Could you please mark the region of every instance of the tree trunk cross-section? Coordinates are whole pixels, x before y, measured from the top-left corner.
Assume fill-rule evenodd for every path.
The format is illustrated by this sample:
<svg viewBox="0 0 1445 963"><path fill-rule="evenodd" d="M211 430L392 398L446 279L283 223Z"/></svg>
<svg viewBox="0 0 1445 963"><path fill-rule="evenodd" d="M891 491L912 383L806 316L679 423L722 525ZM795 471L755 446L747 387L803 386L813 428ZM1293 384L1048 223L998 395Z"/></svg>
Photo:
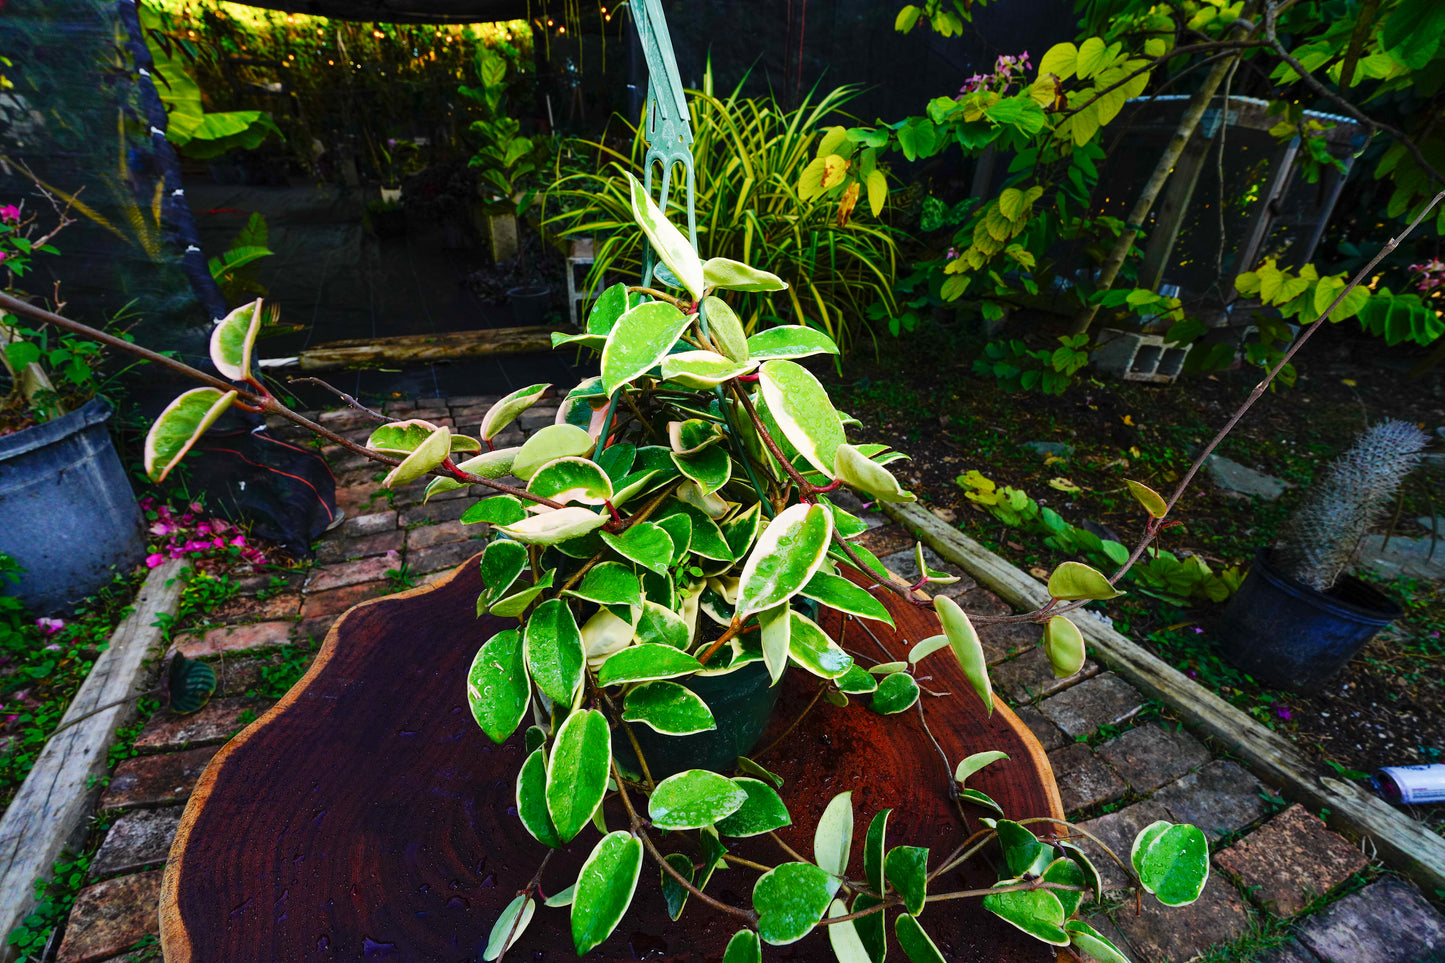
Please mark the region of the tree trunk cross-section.
<svg viewBox="0 0 1445 963"><path fill-rule="evenodd" d="M423 962L480 960L493 920L535 872L547 850L528 836L514 814L514 779L524 758L521 732L501 747L487 741L466 709L464 674L480 644L515 621L473 616L480 580L475 559L443 582L355 607L334 626L309 673L279 704L220 751L200 781L183 818L167 867L161 908L164 957L172 963L388 959ZM980 824L975 810L961 827L953 798L952 767L968 753L999 748L1010 755L969 780L1000 802L1011 818L1063 815L1047 759L1029 732L1000 702L989 718L945 651L929 659L926 687L953 695L922 701L932 731L949 757L945 765L920 724L917 709L884 718L861 706L835 707L824 701L758 761L782 776L794 823L779 835L800 853L811 853L815 825L832 796L851 789L856 822L849 876L862 878L862 843L868 822L881 808L892 808L887 843L931 846L933 864ZM657 867L647 860L632 904L615 933L587 959L718 961L738 922L692 899L676 924L666 916ZM929 903L920 920L950 961L1017 963L1052 960L1055 954L968 900ZM540 908L521 942L505 959L573 961L568 910ZM894 659L903 659L910 644L939 631L931 611L912 609L887 594L899 631L870 622ZM789 671L772 727L759 746L768 747L817 692L816 680ZM598 833L590 826L547 866L541 885L550 894L569 886ZM745 905L757 872L731 867L714 875L708 893L733 905ZM826 935L818 931L796 945L764 948L767 960L830 961ZM790 858L767 837L725 841L736 854L774 866ZM985 886L997 878L981 867L935 880L932 893ZM881 662L875 642L854 621L843 636L844 647ZM691 852L690 835L651 831L664 852ZM627 826L620 803L613 798L604 807L609 830Z"/></svg>

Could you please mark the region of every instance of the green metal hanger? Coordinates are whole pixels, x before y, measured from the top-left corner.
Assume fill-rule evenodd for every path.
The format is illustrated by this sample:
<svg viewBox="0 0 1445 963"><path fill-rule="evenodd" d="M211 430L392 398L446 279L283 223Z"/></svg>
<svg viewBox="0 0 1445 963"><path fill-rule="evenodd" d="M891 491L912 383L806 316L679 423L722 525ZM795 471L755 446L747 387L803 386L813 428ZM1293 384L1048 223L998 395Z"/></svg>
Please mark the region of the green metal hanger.
<svg viewBox="0 0 1445 963"><path fill-rule="evenodd" d="M655 167L662 167L659 209L666 211L674 165L682 165L686 178L686 208L690 243L697 245L694 198L695 192L694 160L691 148L694 140L686 101L660 0L633 0L631 6L648 70L648 93L645 119L648 148L644 160L644 186L651 196ZM643 284L650 283L654 259L650 250L645 262Z"/></svg>

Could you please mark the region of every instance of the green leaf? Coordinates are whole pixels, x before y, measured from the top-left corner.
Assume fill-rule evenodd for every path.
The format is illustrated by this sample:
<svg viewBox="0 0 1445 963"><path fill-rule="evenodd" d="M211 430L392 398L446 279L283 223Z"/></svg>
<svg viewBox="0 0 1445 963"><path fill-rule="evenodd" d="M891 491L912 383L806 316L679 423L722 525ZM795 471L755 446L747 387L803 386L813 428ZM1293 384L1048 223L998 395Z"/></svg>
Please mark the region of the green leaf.
<svg viewBox="0 0 1445 963"><path fill-rule="evenodd" d="M786 290L788 285L775 275L727 258L715 257L703 263L702 270L706 287L756 293Z"/></svg>
<svg viewBox="0 0 1445 963"><path fill-rule="evenodd" d="M837 878L832 884L835 894L845 874L852 845L854 822L850 791L845 791L834 796L820 818L815 831L814 842L815 861L819 868Z"/></svg>
<svg viewBox="0 0 1445 963"><path fill-rule="evenodd" d="M643 723L664 734L683 735L716 729L716 724L713 715L701 698L682 685L665 681L652 681L636 687L627 694L623 720Z"/></svg>
<svg viewBox="0 0 1445 963"><path fill-rule="evenodd" d="M853 665L853 660L819 625L793 610L789 615L789 655L790 659L811 674L827 679L836 679L844 676Z"/></svg>
<svg viewBox="0 0 1445 963"><path fill-rule="evenodd" d="M901 914L895 918L895 935L905 954L912 963L948 963L935 944L912 915Z"/></svg>
<svg viewBox="0 0 1445 963"><path fill-rule="evenodd" d="M851 487L871 495L880 501L893 502L911 502L916 500L916 496L902 489L894 475L885 468L863 454L861 450L850 444L842 443L836 449L832 475Z"/></svg>
<svg viewBox="0 0 1445 963"><path fill-rule="evenodd" d="M894 27L895 31L905 34L911 32L918 22L922 12L918 5L908 4L901 8L896 16Z"/></svg>
<svg viewBox="0 0 1445 963"><path fill-rule="evenodd" d="M162 411L148 431L144 446L143 463L147 476L154 482L161 482L202 435L239 395L236 391L222 392L214 388L204 387L189 390L178 397Z"/></svg>
<svg viewBox="0 0 1445 963"><path fill-rule="evenodd" d="M1155 491L1139 482L1126 479L1126 484L1134 497L1152 518L1158 519L1164 517L1167 513L1167 505L1164 499Z"/></svg>
<svg viewBox="0 0 1445 963"><path fill-rule="evenodd" d="M1051 891L1043 889L988 894L982 898L982 906L1024 932L1050 945L1063 946L1068 945L1069 939L1063 928L1064 914L1061 902ZM1016 884L1022 880L1001 880L999 886Z"/></svg>
<svg viewBox="0 0 1445 963"><path fill-rule="evenodd" d="M179 715L188 715L199 711L208 703L217 686L216 672L205 662L189 659L178 650L170 658L167 669L167 691L170 711Z"/></svg>
<svg viewBox="0 0 1445 963"><path fill-rule="evenodd" d="M791 825L791 818L784 802L773 787L758 779L746 777L737 777L732 780L747 793L747 799L736 811L717 822L716 827L719 834L735 837L746 837L758 835Z"/></svg>
<svg viewBox="0 0 1445 963"><path fill-rule="evenodd" d="M1065 43L1055 44L1046 52L1039 64L1038 73L1039 77L1044 78L1051 74L1057 76L1061 81L1070 79L1075 72L1078 54L1078 50L1073 43Z"/></svg>
<svg viewBox="0 0 1445 963"><path fill-rule="evenodd" d="M520 414L538 401L551 384L537 384L514 390L492 405L484 415L480 425L479 434L482 439L490 440L503 431Z"/></svg>
<svg viewBox="0 0 1445 963"><path fill-rule="evenodd" d="M838 354L839 350L832 338L822 331L802 325L783 325L759 331L746 340L749 357L755 360L795 359L820 354Z"/></svg>
<svg viewBox="0 0 1445 963"><path fill-rule="evenodd" d="M885 891L884 862L887 821L892 809L884 809L875 814L866 833L864 847L864 861L865 875L870 887L875 893L882 895Z"/></svg>
<svg viewBox="0 0 1445 963"><path fill-rule="evenodd" d="M679 919L689 896L689 891L664 869L660 868L661 888L670 918L675 921ZM664 861L675 871L690 883L693 882L694 867L691 859L683 853L672 853L665 856Z"/></svg>
<svg viewBox="0 0 1445 963"><path fill-rule="evenodd" d="M1066 561L1056 567L1049 577L1047 590L1056 598L1067 601L1082 600L1108 600L1124 594L1115 589L1104 575L1091 567L1080 562Z"/></svg>
<svg viewBox="0 0 1445 963"><path fill-rule="evenodd" d="M1008 755L1001 751L994 750L974 753L962 760L956 768L954 778L961 786L965 784L968 777L994 762L1009 759Z"/></svg>
<svg viewBox="0 0 1445 963"><path fill-rule="evenodd" d="M806 863L793 862L780 865L762 875L756 882L753 892L753 904L759 915L758 932L763 941L773 945L786 945L802 939L820 922L831 901L835 880L819 867Z"/></svg>
<svg viewBox="0 0 1445 963"><path fill-rule="evenodd" d="M659 644L679 649L686 649L690 641L689 627L687 622L679 615L666 606L651 600L645 600L642 613L636 628L636 639L641 644Z"/></svg>
<svg viewBox="0 0 1445 963"><path fill-rule="evenodd" d="M622 563L608 561L599 563L587 572L580 584L568 590L564 594L606 606L642 606L641 586L635 572Z"/></svg>
<svg viewBox="0 0 1445 963"><path fill-rule="evenodd" d="M571 611L561 599L550 599L540 604L528 619L524 634L524 654L533 681L542 692L559 705L570 707L582 683L584 654L580 632Z"/></svg>
<svg viewBox="0 0 1445 963"><path fill-rule="evenodd" d="M449 458L452 450L450 430L445 427L438 427L422 442L398 465L391 470L381 483L384 488L395 488L410 483L436 468Z"/></svg>
<svg viewBox="0 0 1445 963"><path fill-rule="evenodd" d="M251 377L251 366L254 344L261 327L263 317L262 300L257 300L230 311L213 329L209 347L211 360L216 368L224 377L236 381L248 381Z"/></svg>
<svg viewBox="0 0 1445 963"><path fill-rule="evenodd" d="M760 629L763 658L773 684L777 683L786 667L791 645L791 612L789 604L785 602L759 612L757 616Z"/></svg>
<svg viewBox="0 0 1445 963"><path fill-rule="evenodd" d="M668 533L653 522L643 521L631 525L620 534L601 532L603 541L620 555L660 575L665 575L673 557L673 543Z"/></svg>
<svg viewBox="0 0 1445 963"><path fill-rule="evenodd" d="M871 963L885 963L887 952L886 921L884 912L878 911L859 917L853 921L856 932L868 953ZM883 901L866 893L859 893L854 899L852 906L853 912L858 913L876 906L883 905Z"/></svg>
<svg viewBox="0 0 1445 963"><path fill-rule="evenodd" d="M605 795L612 760L610 734L606 716L598 710L580 709L571 713L559 728L547 767L546 794L547 810L562 842L568 842L587 824Z"/></svg>
<svg viewBox="0 0 1445 963"><path fill-rule="evenodd" d="M489 963L498 959L519 939L532 919L536 909L536 902L527 894L520 894L509 903L493 926L482 958Z"/></svg>
<svg viewBox="0 0 1445 963"><path fill-rule="evenodd" d="M761 946L758 934L750 929L738 930L730 940L726 948L723 963L762 963Z"/></svg>
<svg viewBox="0 0 1445 963"><path fill-rule="evenodd" d="M987 660L976 630L962 609L950 597L939 595L934 598L935 609L953 652L962 670L990 716L993 710L993 695L987 669Z"/></svg>
<svg viewBox="0 0 1445 963"><path fill-rule="evenodd" d="M1002 807L988 795L978 790L970 788L962 788L959 792L960 800L980 806L994 813L1000 817L1004 815Z"/></svg>
<svg viewBox="0 0 1445 963"><path fill-rule="evenodd" d="M630 189L633 217L652 243L653 248L665 264L690 292L694 300L701 299L707 286L703 266L696 251L686 237L666 219L640 182L628 171L627 176ZM606 363L604 355L604 373Z"/></svg>
<svg viewBox="0 0 1445 963"><path fill-rule="evenodd" d="M1064 923L1064 930L1069 935L1072 946L1097 963L1129 963L1128 959L1106 938L1088 924L1079 920L1070 920Z"/></svg>
<svg viewBox="0 0 1445 963"><path fill-rule="evenodd" d="M827 926L827 932L831 946L838 963L871 963L871 959L851 919ZM846 915L849 911L842 899L835 899L831 904L828 912L829 918Z"/></svg>
<svg viewBox="0 0 1445 963"><path fill-rule="evenodd" d="M721 354L707 350L694 350L670 354L662 359L662 380L694 389L709 389L747 373L758 365L752 361L735 361Z"/></svg>
<svg viewBox="0 0 1445 963"><path fill-rule="evenodd" d="M512 474L512 465L519 447L509 447L482 453L457 463L457 469L484 478L496 479ZM468 484L454 478L437 476L431 479L425 491L424 502L434 495L464 487ZM454 452L458 438L454 435L453 440ZM511 498L513 496L494 496Z"/></svg>
<svg viewBox="0 0 1445 963"><path fill-rule="evenodd" d="M848 695L873 693L878 687L878 681L873 675L855 663L848 670L844 675L835 680L839 692Z"/></svg>
<svg viewBox="0 0 1445 963"><path fill-rule="evenodd" d="M896 714L911 708L920 698L920 690L915 680L906 672L896 672L886 676L879 682L871 702L871 709L880 714Z"/></svg>
<svg viewBox="0 0 1445 963"><path fill-rule="evenodd" d="M548 510L539 513L512 524L498 526L498 530L523 543L537 545L552 545L578 537L601 528L608 521L608 516L580 506L568 506L560 509Z"/></svg>
<svg viewBox="0 0 1445 963"><path fill-rule="evenodd" d="M949 640L946 635L938 634L924 639L914 645L908 652L908 664L917 665L923 659L937 651L949 647Z"/></svg>
<svg viewBox="0 0 1445 963"><path fill-rule="evenodd" d="M748 773L757 778L772 783L775 787L781 787L784 783L784 778L768 770L750 758L740 755L737 760L738 766L743 772Z"/></svg>
<svg viewBox="0 0 1445 963"><path fill-rule="evenodd" d="M1044 880L1055 884L1082 887L1078 890L1055 889L1051 891L1060 900L1066 919L1072 916L1081 904L1088 881L1084 872L1074 861L1067 857L1059 857L1051 862L1042 874Z"/></svg>
<svg viewBox="0 0 1445 963"><path fill-rule="evenodd" d="M1096 73L1106 65L1110 59L1105 41L1097 37L1089 37L1078 48L1075 64L1075 72L1080 79L1086 79Z"/></svg>
<svg viewBox="0 0 1445 963"><path fill-rule="evenodd" d="M714 824L740 809L749 797L749 793L734 781L716 773L700 769L693 769L676 774L658 783L648 802L649 819L659 828L665 830L697 829Z"/></svg>
<svg viewBox="0 0 1445 963"><path fill-rule="evenodd" d="M550 848L559 848L564 844L558 835L547 808L546 797L547 775L545 749L537 748L530 752L518 775L516 793L518 816L524 827L533 838Z"/></svg>
<svg viewBox="0 0 1445 963"><path fill-rule="evenodd" d="M1009 820L999 820L992 825L997 833L1010 874L1016 877L1041 874L1051 861L1051 850L1044 846L1028 828L1019 823Z"/></svg>
<svg viewBox="0 0 1445 963"><path fill-rule="evenodd" d="M579 872L571 910L571 930L577 954L584 955L606 939L612 933L631 903L641 870L643 848L641 840L624 831L615 831L604 836L593 849Z"/></svg>
<svg viewBox="0 0 1445 963"><path fill-rule="evenodd" d="M609 657L602 665L598 673L598 683L605 686L637 681L665 679L698 672L703 667L696 658L669 645L654 643L646 643L628 647Z"/></svg>
<svg viewBox="0 0 1445 963"><path fill-rule="evenodd" d="M545 900L543 905L553 908L567 906L571 905L575 896L575 883L552 895Z"/></svg>
<svg viewBox="0 0 1445 963"><path fill-rule="evenodd" d="M586 323L586 332L590 335L607 335L618 319L628 308L627 284L619 282L610 287L597 299L589 313Z"/></svg>
<svg viewBox="0 0 1445 963"><path fill-rule="evenodd" d="M595 443L585 430L569 424L545 426L530 437L517 449L511 468L511 474L528 481L539 468L558 458L590 455Z"/></svg>
<svg viewBox="0 0 1445 963"><path fill-rule="evenodd" d="M585 457L569 456L550 461L536 471L528 482L527 489L529 493L561 503L578 502L587 505L601 506L613 496L613 489L611 480L600 466Z"/></svg>
<svg viewBox="0 0 1445 963"><path fill-rule="evenodd" d="M468 703L474 718L485 734L495 743L506 742L525 716L530 703L530 682L523 657L521 632L509 628L496 634L481 647L470 666L467 678Z"/></svg>
<svg viewBox="0 0 1445 963"><path fill-rule="evenodd" d="M894 623L885 606L867 590L840 576L818 571L798 593L839 611L884 622L891 627Z"/></svg>
<svg viewBox="0 0 1445 963"><path fill-rule="evenodd" d="M875 169L866 175L867 194L870 211L874 217L878 217L884 208L888 194L887 178L882 170Z"/></svg>
<svg viewBox="0 0 1445 963"><path fill-rule="evenodd" d="M926 900L927 882L927 862L929 850L924 847L900 846L888 851L884 864L884 874L887 882L902 898L908 913L915 916L922 912Z"/></svg>
<svg viewBox="0 0 1445 963"><path fill-rule="evenodd" d="M1419 71L1426 67L1435 55L1445 31L1445 9L1431 0L1402 0L1389 15L1380 36L1383 47L1412 70Z"/></svg>
<svg viewBox="0 0 1445 963"><path fill-rule="evenodd" d="M846 440L841 421L821 383L806 369L790 360L769 360L759 368L759 389L768 410L787 439L800 454L818 470L831 478L838 449Z"/></svg>
<svg viewBox="0 0 1445 963"><path fill-rule="evenodd" d="M1131 850L1131 862L1144 888L1166 905L1175 906L1187 905L1198 899L1207 881L1209 873L1209 860L1207 840L1200 829L1191 825L1179 825L1158 821L1140 831Z"/></svg>
<svg viewBox="0 0 1445 963"><path fill-rule="evenodd" d="M693 454L684 455L674 452L671 457L679 471L685 476L695 482L702 493L709 494L718 490L730 480L732 469L732 458L727 448L721 445L710 445Z"/></svg>
<svg viewBox="0 0 1445 963"><path fill-rule="evenodd" d="M1084 664L1086 652L1083 637L1076 625L1065 616L1053 616L1045 625L1042 641L1044 649L1056 678L1066 678L1080 671Z"/></svg>
<svg viewBox="0 0 1445 963"><path fill-rule="evenodd" d="M775 517L759 537L741 572L737 605L737 617L743 618L786 601L801 590L812 578L822 564L832 537L832 516L824 506L799 504L788 507Z"/></svg>
<svg viewBox="0 0 1445 963"><path fill-rule="evenodd" d="M737 315L725 301L717 297L709 296L703 300L701 314L706 323L708 334L721 353L728 358L737 362L746 362L750 360L750 354L748 342L743 325Z"/></svg>
<svg viewBox="0 0 1445 963"><path fill-rule="evenodd" d="M654 517L660 520L669 516L679 514L686 515L691 522L689 549L702 557L721 562L734 562L738 557L733 552L718 523L697 507L684 501L673 500L668 502Z"/></svg>

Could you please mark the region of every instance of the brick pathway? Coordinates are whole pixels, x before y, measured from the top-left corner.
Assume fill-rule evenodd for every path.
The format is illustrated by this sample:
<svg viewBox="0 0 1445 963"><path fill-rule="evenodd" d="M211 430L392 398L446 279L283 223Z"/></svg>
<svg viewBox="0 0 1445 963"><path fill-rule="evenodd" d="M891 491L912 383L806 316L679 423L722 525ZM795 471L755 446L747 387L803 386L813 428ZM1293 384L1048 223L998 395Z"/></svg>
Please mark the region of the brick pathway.
<svg viewBox="0 0 1445 963"><path fill-rule="evenodd" d="M1125 857L1136 830L1158 819L1194 823L1206 831L1213 848L1214 871L1198 904L1166 911L1146 899L1142 913L1115 895L1091 921L1138 963L1183 963L1215 945L1240 939L1260 920L1291 920L1287 943L1252 957L1270 963L1445 963L1445 918L1407 883L1385 876L1312 914L1311 905L1368 864L1359 847L1326 829L1316 816L1284 802L1236 763L1150 712L1136 689L1091 660L1075 677L1056 680L1037 645L1038 627L1014 624L981 628L996 690L1012 704L1048 752L1068 815ZM137 756L120 763L99 806L115 819L91 868L91 883L79 896L57 958L60 963L133 963L158 957L155 951L126 952L138 939L155 931L160 875L184 802L206 762L221 744L270 703L247 695L279 646L300 635L320 639L343 610L391 590L385 573L402 565L421 583L435 578L480 550L475 529L456 521L473 499L460 489L420 505L422 484L389 494L377 486L378 474L359 455L329 451L347 520L319 542L316 564L268 595L269 578L248 579L240 596L212 615L213 625L177 638L182 652L214 662L221 688L206 709L192 717L155 716L136 742ZM475 397L388 404L390 415L423 418L473 434L491 398ZM872 527L863 540L895 573L916 578L911 539L898 527L854 504ZM1006 615L1010 607L967 577L945 590L970 611ZM348 437L364 441L370 422L353 412L321 414L322 423ZM555 406L539 405L499 440L515 445L525 433L552 421ZM1121 886L1124 877L1097 849L1094 854L1109 887ZM930 567L960 574L929 552Z"/></svg>

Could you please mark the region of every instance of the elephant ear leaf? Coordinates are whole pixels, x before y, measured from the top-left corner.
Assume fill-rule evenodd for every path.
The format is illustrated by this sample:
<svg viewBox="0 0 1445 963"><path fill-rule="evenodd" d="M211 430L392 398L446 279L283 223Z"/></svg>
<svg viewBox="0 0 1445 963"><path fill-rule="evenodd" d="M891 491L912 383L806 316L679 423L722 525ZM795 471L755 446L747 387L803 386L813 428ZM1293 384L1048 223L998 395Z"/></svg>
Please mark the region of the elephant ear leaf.
<svg viewBox="0 0 1445 963"><path fill-rule="evenodd" d="M262 301L258 299L232 311L214 327L210 342L210 354L212 362L222 375L235 381L245 381L251 378L250 366L255 342L263 320Z"/></svg>
<svg viewBox="0 0 1445 963"><path fill-rule="evenodd" d="M222 392L214 388L204 387L190 390L177 397L161 414L151 427L145 440L143 462L147 476L154 482L162 481L200 437L231 404L239 396L237 391Z"/></svg>

